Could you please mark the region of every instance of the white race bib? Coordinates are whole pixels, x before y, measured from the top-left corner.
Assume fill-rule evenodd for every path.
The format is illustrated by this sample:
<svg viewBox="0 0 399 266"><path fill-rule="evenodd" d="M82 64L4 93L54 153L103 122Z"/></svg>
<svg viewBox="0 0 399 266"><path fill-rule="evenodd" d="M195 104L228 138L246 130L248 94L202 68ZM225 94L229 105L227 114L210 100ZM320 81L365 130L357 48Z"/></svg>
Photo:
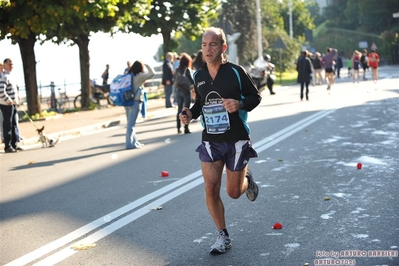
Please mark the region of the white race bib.
<svg viewBox="0 0 399 266"><path fill-rule="evenodd" d="M230 129L230 123L228 113L226 109L224 108L222 104L213 104L211 105L203 106L202 111L203 111L203 115L205 122L208 135L209 134L222 134L226 132L226 131Z"/></svg>

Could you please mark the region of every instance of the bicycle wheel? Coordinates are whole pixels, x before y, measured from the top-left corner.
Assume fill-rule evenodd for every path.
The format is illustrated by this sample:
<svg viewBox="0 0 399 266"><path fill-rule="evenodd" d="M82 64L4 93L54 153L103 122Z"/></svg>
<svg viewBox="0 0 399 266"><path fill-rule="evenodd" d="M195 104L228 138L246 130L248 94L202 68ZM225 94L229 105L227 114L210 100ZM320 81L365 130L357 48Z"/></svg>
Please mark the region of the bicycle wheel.
<svg viewBox="0 0 399 266"><path fill-rule="evenodd" d="M81 95L79 95L75 97L74 102L74 106L77 110L78 109L82 108L81 99Z"/></svg>
<svg viewBox="0 0 399 266"><path fill-rule="evenodd" d="M59 102L58 100L59 106L59 108L62 109L69 109L70 105L69 104L69 100L68 96L64 93L62 94L61 94Z"/></svg>

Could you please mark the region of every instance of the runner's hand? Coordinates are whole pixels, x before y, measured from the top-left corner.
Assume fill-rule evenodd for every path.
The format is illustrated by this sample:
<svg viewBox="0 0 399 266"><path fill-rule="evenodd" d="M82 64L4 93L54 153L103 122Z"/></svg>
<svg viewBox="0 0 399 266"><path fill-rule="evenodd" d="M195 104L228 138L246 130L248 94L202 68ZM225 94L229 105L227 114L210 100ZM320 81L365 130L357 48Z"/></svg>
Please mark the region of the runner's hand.
<svg viewBox="0 0 399 266"><path fill-rule="evenodd" d="M233 113L239 110L239 105L240 101L239 100L231 99L226 99L222 98L222 104L225 109L230 113Z"/></svg>
<svg viewBox="0 0 399 266"><path fill-rule="evenodd" d="M183 107L182 113L179 114L179 118L184 125L188 125L190 122L192 118L192 114L190 110L186 107ZM187 114L183 114L184 111Z"/></svg>

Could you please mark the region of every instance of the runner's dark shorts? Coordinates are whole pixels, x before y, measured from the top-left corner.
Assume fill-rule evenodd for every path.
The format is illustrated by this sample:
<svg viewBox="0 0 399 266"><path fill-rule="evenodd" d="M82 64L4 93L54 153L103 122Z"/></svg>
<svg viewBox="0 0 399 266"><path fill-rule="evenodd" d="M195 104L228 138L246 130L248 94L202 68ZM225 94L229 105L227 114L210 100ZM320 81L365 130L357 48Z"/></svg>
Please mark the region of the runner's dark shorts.
<svg viewBox="0 0 399 266"><path fill-rule="evenodd" d="M325 71L327 73L334 73L334 72L333 68L326 68Z"/></svg>
<svg viewBox="0 0 399 266"><path fill-rule="evenodd" d="M233 142L213 142L203 141L202 144L195 150L199 153L199 157L202 162L214 162L220 160L224 161L227 168L231 171L240 171L247 165L250 158L258 157L257 153L252 147L250 140L241 140L235 143Z"/></svg>

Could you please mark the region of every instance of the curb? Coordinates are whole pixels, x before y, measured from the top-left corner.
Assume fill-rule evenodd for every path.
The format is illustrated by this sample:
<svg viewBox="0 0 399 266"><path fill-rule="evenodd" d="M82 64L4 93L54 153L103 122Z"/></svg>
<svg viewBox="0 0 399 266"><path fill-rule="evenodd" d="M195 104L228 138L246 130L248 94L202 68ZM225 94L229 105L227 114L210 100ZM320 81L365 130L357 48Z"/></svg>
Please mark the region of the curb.
<svg viewBox="0 0 399 266"><path fill-rule="evenodd" d="M102 130L121 126L126 124L126 116L123 115L115 119L109 120L94 124L86 126L68 130L47 134L51 138L56 139L60 138L60 141L78 137L82 136ZM168 109L162 109L148 112L146 118L138 117L136 123L137 124L172 115L175 115L177 111L173 108ZM24 139L19 143L19 147L23 150L27 149L31 146L42 146L39 142L37 137ZM4 150L4 145L2 142L0 145L0 150Z"/></svg>

